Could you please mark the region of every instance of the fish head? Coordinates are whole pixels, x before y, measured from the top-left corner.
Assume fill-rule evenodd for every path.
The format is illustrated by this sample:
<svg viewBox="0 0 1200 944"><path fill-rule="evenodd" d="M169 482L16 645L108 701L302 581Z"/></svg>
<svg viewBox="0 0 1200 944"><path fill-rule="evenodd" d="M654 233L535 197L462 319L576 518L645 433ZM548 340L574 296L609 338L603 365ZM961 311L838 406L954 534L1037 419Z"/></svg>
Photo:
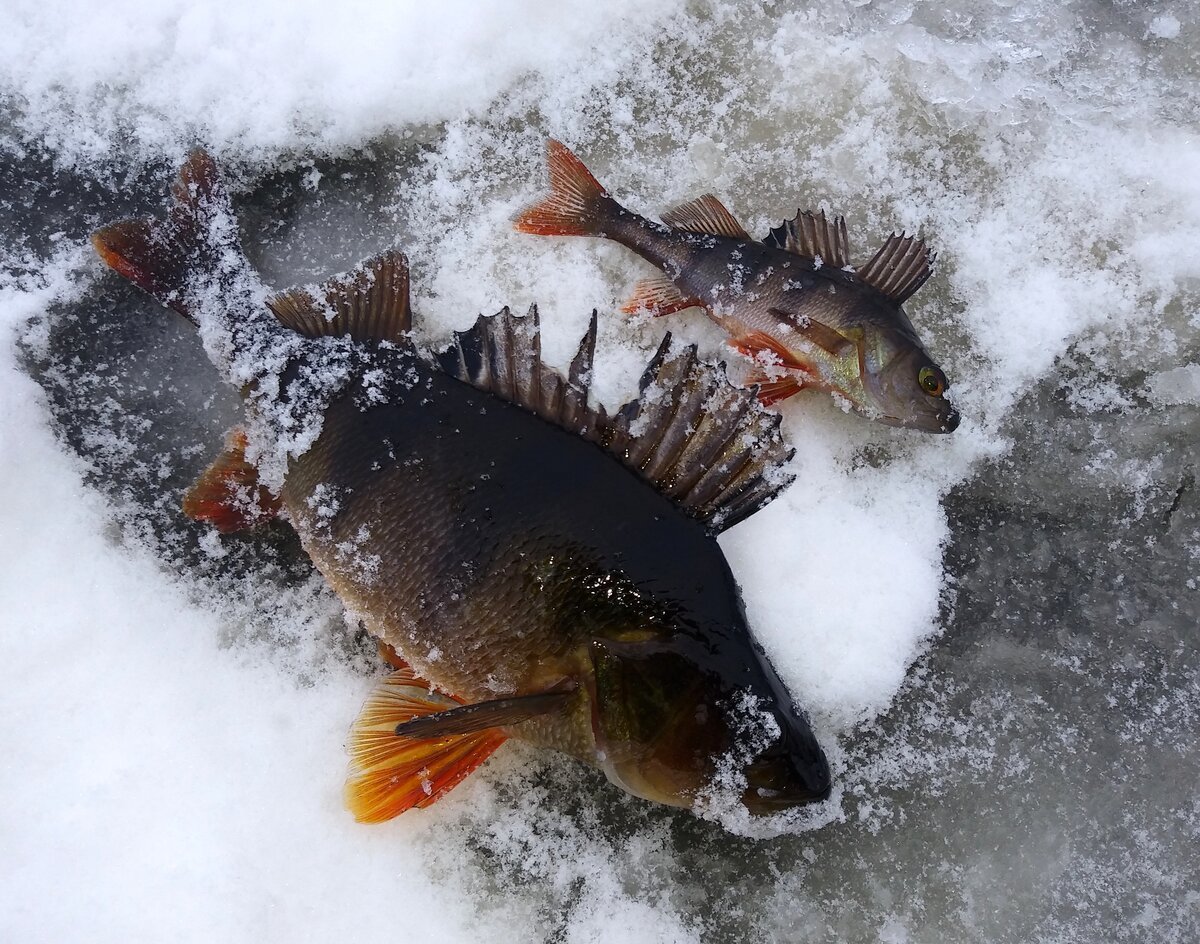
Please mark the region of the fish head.
<svg viewBox="0 0 1200 944"><path fill-rule="evenodd" d="M688 807L731 773L740 791L740 801L752 814L766 814L825 799L831 790L831 775L820 744L766 661L748 644L735 654L698 651L694 639L661 638L635 642L606 639L593 641L592 727L600 762L609 779L630 793L664 804Z"/></svg>
<svg viewBox="0 0 1200 944"><path fill-rule="evenodd" d="M902 332L879 331L868 333L869 342L864 345L862 378L865 403L859 411L884 424L936 433L948 433L957 429L961 416L945 395L950 384L944 373L917 342Z"/></svg>

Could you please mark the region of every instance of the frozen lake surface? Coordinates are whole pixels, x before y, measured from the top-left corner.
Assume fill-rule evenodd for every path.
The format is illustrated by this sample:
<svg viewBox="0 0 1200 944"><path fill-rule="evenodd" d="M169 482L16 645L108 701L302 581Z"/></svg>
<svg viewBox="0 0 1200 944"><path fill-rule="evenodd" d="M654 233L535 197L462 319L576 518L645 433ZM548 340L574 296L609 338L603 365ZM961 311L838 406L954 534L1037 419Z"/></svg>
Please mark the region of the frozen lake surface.
<svg viewBox="0 0 1200 944"><path fill-rule="evenodd" d="M0 43L0 489L0 707L6 720L0 766L0 938L16 941L376 939L399 933L457 941L1194 941L1200 934L1200 658L1196 651L1200 596L1200 136L1200 33L1186 3L819 3L763 9L736 3L541 5L513 0L451 28L419 4L330 12L313 4L253 4L240 14L188 4L20 4ZM381 667L283 525L224 540L181 517L178 500L237 418L237 396L219 383L191 327L100 268L85 241L97 224L157 209L180 157L197 141L214 149L234 182L245 245L269 283L317 282L392 244L411 254L420 335L435 344L482 312L539 302L549 359L564 364L593 306L603 313L596 390L607 404L623 401L665 327L724 357L719 333L692 312L632 325L615 311L646 266L616 245L517 236L508 218L543 187L541 150L548 134L568 141L623 203L650 214L711 189L758 234L806 205L846 214L854 258L865 261L892 229L921 230L940 253L934 278L906 307L950 381L965 423L949 438L872 426L813 395L783 405L798 481L782 499L722 538L754 626L830 752L839 791L811 815L767 823L713 822L635 801L579 765L511 744L445 801L381 827L357 826L341 806L345 732Z"/></svg>

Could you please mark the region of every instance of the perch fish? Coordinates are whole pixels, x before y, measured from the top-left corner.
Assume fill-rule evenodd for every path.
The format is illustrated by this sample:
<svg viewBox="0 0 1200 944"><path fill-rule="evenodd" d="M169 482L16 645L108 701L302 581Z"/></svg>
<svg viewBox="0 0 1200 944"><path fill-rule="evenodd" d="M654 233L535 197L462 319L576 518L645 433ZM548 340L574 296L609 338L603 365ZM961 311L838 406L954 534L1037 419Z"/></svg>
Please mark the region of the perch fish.
<svg viewBox="0 0 1200 944"><path fill-rule="evenodd" d="M935 258L920 238L892 235L866 265L851 268L845 219L802 211L758 241L754 239L712 193L664 213L660 224L626 209L610 196L566 145L552 139L547 143L551 194L516 217L515 228L529 234L592 236L612 239L633 250L662 271L662 275L639 281L623 311L664 315L699 306L730 336L730 344L757 362L750 380L758 384L762 401L768 404L790 397L805 387L829 392L854 411L879 423L937 433L956 430L961 417L945 396L949 383L941 368L929 356L901 305L929 278Z"/></svg>

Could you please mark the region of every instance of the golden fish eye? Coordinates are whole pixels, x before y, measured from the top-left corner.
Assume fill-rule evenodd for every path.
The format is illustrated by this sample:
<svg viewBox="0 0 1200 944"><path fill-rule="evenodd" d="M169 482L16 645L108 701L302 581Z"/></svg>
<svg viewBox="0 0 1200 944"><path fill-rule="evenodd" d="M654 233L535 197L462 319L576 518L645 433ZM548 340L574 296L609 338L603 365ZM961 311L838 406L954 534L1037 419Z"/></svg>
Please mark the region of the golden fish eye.
<svg viewBox="0 0 1200 944"><path fill-rule="evenodd" d="M935 369L927 366L920 370L918 376L918 382L924 391L932 396L939 396L946 390L946 385L943 379Z"/></svg>

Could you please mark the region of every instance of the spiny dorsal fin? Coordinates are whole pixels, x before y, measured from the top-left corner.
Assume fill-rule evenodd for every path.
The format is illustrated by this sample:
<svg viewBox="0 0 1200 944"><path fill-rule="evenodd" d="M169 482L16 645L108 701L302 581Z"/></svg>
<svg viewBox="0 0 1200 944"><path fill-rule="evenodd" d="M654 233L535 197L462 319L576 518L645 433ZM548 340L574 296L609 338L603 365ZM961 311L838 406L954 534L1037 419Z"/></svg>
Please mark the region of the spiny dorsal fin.
<svg viewBox="0 0 1200 944"><path fill-rule="evenodd" d="M809 258L820 257L823 264L840 269L849 264L848 238L844 218L836 215L831 222L822 210L815 214L808 210L798 211L796 217L783 223L778 227L772 228L764 243Z"/></svg>
<svg viewBox="0 0 1200 944"><path fill-rule="evenodd" d="M455 334L452 345L437 357L448 374L521 406L544 419L600 445L686 511L719 531L734 525L774 498L792 479L783 469L793 453L784 446L779 430L781 417L760 407L754 389L735 388L726 377L723 366L699 362L694 345L675 351L668 334L642 377L639 395L613 415L587 404L596 329L595 311L566 380L541 362L537 311L535 306L525 318L517 318L506 308L492 318L481 317L471 330Z"/></svg>
<svg viewBox="0 0 1200 944"><path fill-rule="evenodd" d="M310 338L349 336L356 340L388 341L403 345L411 328L411 312L409 298L409 274L407 258L397 250L390 250L364 262L349 272L332 278L319 287L316 295L306 287L293 288L266 301L282 324Z"/></svg>
<svg viewBox="0 0 1200 944"><path fill-rule="evenodd" d="M707 194L664 212L661 216L662 222L674 228L702 234L721 235L737 239L749 240L750 236L727 208L712 194Z"/></svg>
<svg viewBox="0 0 1200 944"><path fill-rule="evenodd" d="M931 275L936 256L919 237L901 235L892 235L869 262L856 270L857 277L901 305L924 284Z"/></svg>

